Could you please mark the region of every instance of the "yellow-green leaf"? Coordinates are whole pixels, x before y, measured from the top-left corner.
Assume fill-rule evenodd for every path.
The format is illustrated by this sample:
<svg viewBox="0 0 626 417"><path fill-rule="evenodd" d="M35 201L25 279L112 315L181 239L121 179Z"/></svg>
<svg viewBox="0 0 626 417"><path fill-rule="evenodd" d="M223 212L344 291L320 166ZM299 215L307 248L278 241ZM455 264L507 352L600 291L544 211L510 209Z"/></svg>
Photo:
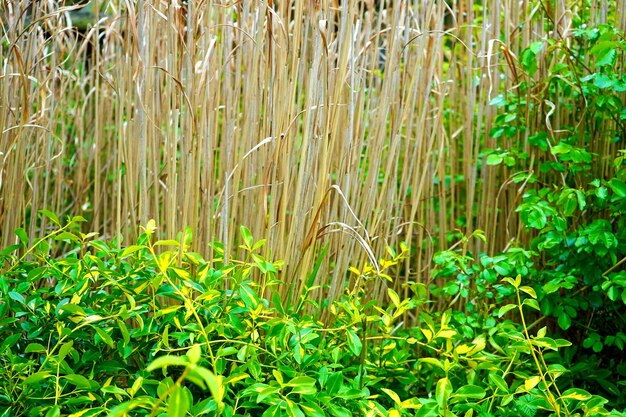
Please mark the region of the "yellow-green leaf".
<svg viewBox="0 0 626 417"><path fill-rule="evenodd" d="M524 382L524 386L526 390L526 391L530 391L532 389L541 381L541 377L539 376L534 376L530 378L529 378Z"/></svg>
<svg viewBox="0 0 626 417"><path fill-rule="evenodd" d="M155 242L154 246L170 246L179 247L181 243L176 240L160 240L156 242Z"/></svg>
<svg viewBox="0 0 626 417"><path fill-rule="evenodd" d="M398 308L400 304L400 300L398 295L393 289L389 288L388 288L387 292L389 297L397 309L397 306Z"/></svg>
<svg viewBox="0 0 626 417"><path fill-rule="evenodd" d="M592 396L590 393L582 389L580 389L573 388L567 390L562 393L561 398L562 399L571 399L581 401L585 401L591 398Z"/></svg>
<svg viewBox="0 0 626 417"><path fill-rule="evenodd" d="M518 288L520 289L519 290L527 294L533 298L534 299L538 298L537 297L535 290L531 287L527 286L522 286Z"/></svg>
<svg viewBox="0 0 626 417"><path fill-rule="evenodd" d="M172 366L185 366L189 363L187 358L171 355L161 356L157 358L145 369L149 372L165 367Z"/></svg>
<svg viewBox="0 0 626 417"><path fill-rule="evenodd" d="M41 209L40 211L39 209L39 213L46 217L58 226L60 226L60 222L58 218L55 214L50 211L45 209Z"/></svg>
<svg viewBox="0 0 626 417"><path fill-rule="evenodd" d="M437 403L441 408L445 408L452 392L452 386L448 378L441 378L437 383L436 387L435 396Z"/></svg>
<svg viewBox="0 0 626 417"><path fill-rule="evenodd" d="M348 330L347 332L348 338L347 340L348 346L353 353L357 356L361 353L362 347L362 343L358 335L352 330Z"/></svg>
<svg viewBox="0 0 626 417"><path fill-rule="evenodd" d="M435 358L421 358L420 357L419 362L427 363L435 366L443 370L445 368L444 367L443 363L439 360Z"/></svg>
<svg viewBox="0 0 626 417"><path fill-rule="evenodd" d="M381 388L381 390L387 394L394 402L397 405L401 405L401 400L399 396L393 391L389 389L385 388Z"/></svg>
<svg viewBox="0 0 626 417"><path fill-rule="evenodd" d="M183 389L180 385L176 385L173 392L170 395L168 400L167 417L185 417L190 406L188 398Z"/></svg>
<svg viewBox="0 0 626 417"><path fill-rule="evenodd" d="M433 336L433 332L428 329L422 328L420 328L420 331L423 333L429 343L432 340Z"/></svg>

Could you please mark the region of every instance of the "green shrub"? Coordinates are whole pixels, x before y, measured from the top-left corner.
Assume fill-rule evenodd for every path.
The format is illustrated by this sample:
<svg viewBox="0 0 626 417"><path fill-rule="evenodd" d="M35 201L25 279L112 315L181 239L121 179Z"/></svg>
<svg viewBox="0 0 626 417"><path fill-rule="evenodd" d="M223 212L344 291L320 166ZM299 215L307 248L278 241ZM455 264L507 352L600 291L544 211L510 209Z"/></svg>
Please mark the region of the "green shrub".
<svg viewBox="0 0 626 417"><path fill-rule="evenodd" d="M571 370L564 378L574 385L604 392L616 406L626 407L621 390L626 380L626 365L624 353L626 338L626 276L622 267L626 254L626 170L623 151L610 164L605 152L600 155L589 150L605 142L606 149L623 144L625 115L623 97L626 84L619 57L626 51L623 33L608 24L589 28L579 22L570 43L552 40L536 43L521 55L520 64L526 75L521 77L518 94L499 98L492 103L503 110L490 134L502 143L502 148L491 153L486 159L487 165L501 165L519 171L511 177L521 186L535 184L524 192L516 210L532 237L526 260L513 259L514 253L510 251L499 256L507 266L496 272L506 277L513 268L526 277L536 292L541 314L537 319L545 321L552 334L560 335L573 342L560 359ZM556 104L562 112L565 108L574 116L557 126L551 126ZM549 79L536 79L532 77L538 62L551 66ZM504 141L516 137L528 137L520 146L507 146ZM546 123L536 123L543 117Z"/></svg>
<svg viewBox="0 0 626 417"><path fill-rule="evenodd" d="M0 400L2 416L188 415L229 416L461 416L607 415L606 400L579 389L560 390L557 379L568 371L551 352L558 352L570 342L547 337L545 328L531 336L527 326L502 318L507 311L516 310L523 321L526 307L537 308L536 294L530 287L521 285L521 278L501 281L518 302L487 311L490 316L481 324L471 324L469 333L453 310L432 314L423 284L408 284L412 296L404 300L390 288L388 304L364 300L370 281L387 278L386 270L410 254L406 246L398 253L390 249L389 258L362 270L352 269L353 278L341 298L331 303L329 320L319 321L319 312L307 310L309 286L293 304L277 297L281 263L265 259L256 253L265 242L255 242L246 228L241 229L245 258L225 264L221 245L214 244L216 257L208 262L190 250L191 233L182 233L177 240L152 241L155 225L150 221L135 245L122 248L77 232L78 217L29 246L21 231L16 232L21 243L2 252L0 282ZM73 247L62 260L48 258L49 245L61 241ZM407 315L417 315L419 327L402 326ZM60 222L50 213L45 213L55 224Z"/></svg>

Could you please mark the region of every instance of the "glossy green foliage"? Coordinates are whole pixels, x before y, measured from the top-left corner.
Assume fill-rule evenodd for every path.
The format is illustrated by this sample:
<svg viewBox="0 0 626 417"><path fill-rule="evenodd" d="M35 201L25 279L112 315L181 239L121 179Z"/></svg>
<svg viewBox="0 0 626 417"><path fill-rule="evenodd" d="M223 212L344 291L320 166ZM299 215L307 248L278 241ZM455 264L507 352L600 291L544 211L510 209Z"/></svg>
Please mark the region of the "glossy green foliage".
<svg viewBox="0 0 626 417"><path fill-rule="evenodd" d="M187 230L175 240L154 241L155 223L148 222L136 244L121 248L77 231L78 217L64 225L50 213L45 213L58 228L32 246L18 230L19 244L2 252L0 279L0 415L5 416L297 416L517 416L522 415L587 416L610 415L604 399L577 388L559 391L558 382L567 371L551 352L560 352L569 342L548 337L545 328L531 335L523 319L527 309L538 309L535 291L517 278L488 283L502 289L494 299L517 298L514 303L480 309L485 316L468 315L465 323L453 308L440 313L431 312L425 284L408 283L404 295L388 289L389 303L366 301L367 288L375 281L392 279L386 273L411 253L404 245L399 252L389 249L389 258L379 260L376 267L351 268L343 296L329 305L326 318L307 294L319 289L306 286L298 301L280 300L275 290L280 283L282 263L265 259L259 252L265 242L254 240L246 227L241 227L241 260L232 258L227 265L221 244L213 244L215 257L207 261L191 250L192 240ZM64 242L73 248L61 259L48 258L49 246ZM419 326L403 327L406 315L418 317ZM521 322L509 320L506 313L516 311Z"/></svg>
<svg viewBox="0 0 626 417"><path fill-rule="evenodd" d="M623 150L609 156L606 152L614 144L623 148L626 114L626 80L621 63L626 47L623 33L610 24L590 28L581 21L575 21L573 35L569 42L551 39L535 43L521 54L519 64L522 70L518 93L498 97L491 102L501 111L490 134L502 146L486 155L485 164L513 171L511 178L521 192L515 211L532 239L528 247L519 247L492 258L479 254L480 265L468 261L448 260L442 263L442 272L454 265L468 264L475 278L474 297L483 294L491 299L501 293L495 285L484 291L483 279L521 273L536 292L539 311L535 319L548 325L551 333L572 340L573 346L564 350L562 358L570 370L566 377L571 384L603 392L616 405L624 407L626 320L626 275L623 270L626 253L626 170ZM459 272L447 286L467 285L467 273ZM548 78L536 77L537 63L551 65ZM573 116L556 128L555 114L565 110ZM604 154L592 152L599 143L607 143ZM503 259L490 270L488 259ZM527 259L517 257L524 252Z"/></svg>

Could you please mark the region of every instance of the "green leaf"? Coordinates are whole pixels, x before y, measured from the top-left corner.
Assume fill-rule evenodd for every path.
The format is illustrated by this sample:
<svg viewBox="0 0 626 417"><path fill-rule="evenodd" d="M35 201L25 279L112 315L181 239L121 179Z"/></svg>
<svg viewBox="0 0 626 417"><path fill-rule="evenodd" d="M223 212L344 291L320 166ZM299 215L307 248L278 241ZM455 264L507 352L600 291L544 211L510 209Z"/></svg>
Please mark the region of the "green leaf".
<svg viewBox="0 0 626 417"><path fill-rule="evenodd" d="M498 95L489 101L489 105L492 106L498 107L499 108L505 105L506 104L506 100L502 94L500 94Z"/></svg>
<svg viewBox="0 0 626 417"><path fill-rule="evenodd" d="M77 304L69 303L59 307L59 311L63 311L72 314L83 316L85 316L85 312L83 308Z"/></svg>
<svg viewBox="0 0 626 417"><path fill-rule="evenodd" d="M102 340L105 343L110 347L113 348L115 345L110 335L104 330L98 327L93 326L96 331L98 335Z"/></svg>
<svg viewBox="0 0 626 417"><path fill-rule="evenodd" d="M5 257L11 253L16 251L20 249L26 245L20 244L16 244L14 245L10 245L5 248L1 251L0 252L0 258L4 258Z"/></svg>
<svg viewBox="0 0 626 417"><path fill-rule="evenodd" d="M189 362L193 364L198 363L201 357L201 349L200 345L196 344L195 344L188 350L186 355L189 360Z"/></svg>
<svg viewBox="0 0 626 417"><path fill-rule="evenodd" d="M140 250L145 249L145 245L131 245L123 250L122 254L120 255L120 259L123 259Z"/></svg>
<svg viewBox="0 0 626 417"><path fill-rule="evenodd" d="M119 320L117 320L117 324L123 339L124 346L128 345L130 342L130 334L126 325L123 321Z"/></svg>
<svg viewBox="0 0 626 417"><path fill-rule="evenodd" d="M626 184L622 181L616 178L612 178L609 182L609 186L618 197L622 198L626 198Z"/></svg>
<svg viewBox="0 0 626 417"><path fill-rule="evenodd" d="M353 414L347 409L329 402L327 405L327 409L331 416L336 417L353 417Z"/></svg>
<svg viewBox="0 0 626 417"><path fill-rule="evenodd" d="M529 47L529 49L535 54L537 54L543 50L544 45L543 41L534 41Z"/></svg>
<svg viewBox="0 0 626 417"><path fill-rule="evenodd" d="M435 366L441 369L442 370L444 370L444 366L442 362L438 359L434 358L421 358L417 361L430 364Z"/></svg>
<svg viewBox="0 0 626 417"><path fill-rule="evenodd" d="M495 373L491 372L488 376L489 381L494 385L501 391L504 393L508 393L509 391L508 385L504 379L499 375Z"/></svg>
<svg viewBox="0 0 626 417"><path fill-rule="evenodd" d="M515 394L513 393L509 394L508 394L502 397L501 405L504 407L511 403L515 398Z"/></svg>
<svg viewBox="0 0 626 417"><path fill-rule="evenodd" d="M501 307L500 308L498 312L498 317L502 317L508 312L516 308L518 306L514 304L509 304Z"/></svg>
<svg viewBox="0 0 626 417"><path fill-rule="evenodd" d="M573 344L569 341L564 339L556 339L555 342L557 346L557 347L561 348L562 347L567 347L572 345Z"/></svg>
<svg viewBox="0 0 626 417"><path fill-rule="evenodd" d="M131 397L133 395L142 387L144 379L140 376L134 381L132 386L129 391L131 393Z"/></svg>
<svg viewBox="0 0 626 417"><path fill-rule="evenodd" d="M570 316L564 313L558 316L558 324L561 329L565 330L569 329L572 323Z"/></svg>
<svg viewBox="0 0 626 417"><path fill-rule="evenodd" d="M257 404L261 403L267 398L272 396L277 393L278 393L279 389L279 387L275 386L266 386L268 387L262 389L258 394L256 400Z"/></svg>
<svg viewBox="0 0 626 417"><path fill-rule="evenodd" d="M598 73L594 79L594 85L600 89L605 89L613 86L613 81L608 75L600 73Z"/></svg>
<svg viewBox="0 0 626 417"><path fill-rule="evenodd" d="M17 228L15 231L16 236L17 236L22 244L26 246L28 245L28 236L24 228Z"/></svg>
<svg viewBox="0 0 626 417"><path fill-rule="evenodd" d="M24 380L24 384L28 385L35 384L36 384L51 376L49 371L41 371L30 375L26 378Z"/></svg>
<svg viewBox="0 0 626 417"><path fill-rule="evenodd" d="M167 404L167 417L182 417L186 416L188 410L190 405L187 397L181 386L177 384L173 391L170 395Z"/></svg>
<svg viewBox="0 0 626 417"><path fill-rule="evenodd" d="M550 281L547 283L542 287L543 291L547 294L549 294L553 293L557 291L561 288L561 286L560 282L553 280L554 281Z"/></svg>
<svg viewBox="0 0 626 417"><path fill-rule="evenodd" d="M327 242L322 248L317 258L313 268L310 274L308 275L305 288L311 288L314 283L321 266L323 262L326 258L326 254L327 254L329 246Z"/></svg>
<svg viewBox="0 0 626 417"><path fill-rule="evenodd" d="M209 370L201 366L197 366L191 371L197 374L201 377L208 387L213 397L218 404L222 403L224 392L224 387L222 377L215 374Z"/></svg>
<svg viewBox="0 0 626 417"><path fill-rule="evenodd" d="M381 390L387 394L394 402L398 407L402 402L398 394L391 390L386 388L381 388Z"/></svg>
<svg viewBox="0 0 626 417"><path fill-rule="evenodd" d="M73 347L73 341L70 341L65 343L60 347L57 360L58 359L60 361L64 360L65 357L72 351Z"/></svg>
<svg viewBox="0 0 626 417"><path fill-rule="evenodd" d="M266 244L266 239L262 239L256 242L255 242L251 249L254 251L260 248Z"/></svg>
<svg viewBox="0 0 626 417"><path fill-rule="evenodd" d="M107 255L109 255L111 250L106 243L99 240L93 240L88 243L88 245L93 247L100 251L104 252Z"/></svg>
<svg viewBox="0 0 626 417"><path fill-rule="evenodd" d="M622 77L617 79L614 83L613 87L615 92L622 93L622 92L626 92L626 80L623 75ZM624 109L622 109L623 113Z"/></svg>
<svg viewBox="0 0 626 417"><path fill-rule="evenodd" d="M46 217L51 221L56 224L56 225L61 226L60 222L58 218L55 214L50 211L45 209L41 209L40 211L39 209L39 213Z"/></svg>
<svg viewBox="0 0 626 417"><path fill-rule="evenodd" d="M217 352L216 356L219 357L223 357L233 355L231 354L237 353L238 349L232 346L227 346L229 347L224 347L219 349Z"/></svg>
<svg viewBox="0 0 626 417"><path fill-rule="evenodd" d="M536 346L543 348L551 349L552 350L557 351L559 346L556 342L556 341L551 338L545 337L539 337L531 340L531 343Z"/></svg>
<svg viewBox="0 0 626 417"><path fill-rule="evenodd" d="M528 210L522 213L522 218L525 223L530 227L537 229L542 229L546 226L548 218L546 214L542 208L535 206L528 208Z"/></svg>
<svg viewBox="0 0 626 417"><path fill-rule="evenodd" d="M88 379L81 375L75 374L69 374L62 377L74 385L81 389L90 390L91 390L92 386L91 382Z"/></svg>
<svg viewBox="0 0 626 417"><path fill-rule="evenodd" d="M620 392L616 385L610 382L605 379L598 378L596 381L602 388L613 395L618 396L622 394Z"/></svg>
<svg viewBox="0 0 626 417"><path fill-rule="evenodd" d="M438 408L438 404L434 401L430 401L422 405L422 406L417 412L414 417L436 417L440 416Z"/></svg>
<svg viewBox="0 0 626 417"><path fill-rule="evenodd" d="M159 268L161 271L165 271L169 268L172 258L172 252L170 251L165 251L158 256L157 264Z"/></svg>
<svg viewBox="0 0 626 417"><path fill-rule="evenodd" d="M129 411L138 407L142 405L151 405L150 401L145 398L137 399L121 403L113 408L107 415L107 417L125 417L129 415Z"/></svg>
<svg viewBox="0 0 626 417"><path fill-rule="evenodd" d="M258 306L259 301L257 295L253 289L249 285L245 284L241 284L239 288L239 294L242 300L247 307L254 309Z"/></svg>
<svg viewBox="0 0 626 417"><path fill-rule="evenodd" d="M538 311L540 311L540 308L538 303L537 300L533 299L525 299L522 303L522 305L525 305L534 309Z"/></svg>
<svg viewBox="0 0 626 417"><path fill-rule="evenodd" d="M527 294L533 298L534 299L538 298L537 297L535 290L531 287L527 286L522 286L518 288L520 289L519 290Z"/></svg>
<svg viewBox="0 0 626 417"><path fill-rule="evenodd" d="M520 417L535 417L536 414L540 405L549 406L546 400L541 397L527 394L515 399L515 408L517 408ZM505 397L502 402L509 401L508 397Z"/></svg>
<svg viewBox="0 0 626 417"><path fill-rule="evenodd" d="M617 53L618 52L614 49L617 45L617 42L600 42L590 50L591 54L596 55L597 59L596 64L597 67L601 67L611 65L614 63Z"/></svg>
<svg viewBox="0 0 626 417"><path fill-rule="evenodd" d="M574 192L577 198L578 206L580 211L583 211L585 208L587 204L585 197L585 195L579 190L575 190Z"/></svg>
<svg viewBox="0 0 626 417"><path fill-rule="evenodd" d="M525 380L524 384L524 388L527 390L525 391L529 391L533 388L541 381L541 377L539 376L534 376Z"/></svg>
<svg viewBox="0 0 626 417"><path fill-rule="evenodd" d="M206 264L206 262L202 257L201 255L195 252L185 252L184 255L185 259L192 264L197 266Z"/></svg>
<svg viewBox="0 0 626 417"><path fill-rule="evenodd" d="M42 345L38 343L30 343L26 348L24 352L27 353L45 353L47 352L46 348Z"/></svg>
<svg viewBox="0 0 626 417"><path fill-rule="evenodd" d="M538 65L536 57L536 53L533 52L531 48L528 48L522 52L520 62L522 66L526 71L531 78L536 71L538 67Z"/></svg>
<svg viewBox="0 0 626 417"><path fill-rule="evenodd" d="M310 402L300 403L301 410L302 409L307 417L326 417L326 415L322 409L317 405L314 403Z"/></svg>
<svg viewBox="0 0 626 417"><path fill-rule="evenodd" d="M61 413L60 411L60 407L56 405L51 408L48 411L45 415L45 417L59 417Z"/></svg>
<svg viewBox="0 0 626 417"><path fill-rule="evenodd" d="M104 318L103 317L96 314L94 314L92 315L86 316L84 319L85 322L90 323L94 323L98 321L104 320ZM84 313L85 312L81 313L84 314Z"/></svg>
<svg viewBox="0 0 626 417"><path fill-rule="evenodd" d="M248 248L252 248L253 244L253 240L252 235L249 229L246 227L242 225L241 227L240 225L240 232L243 239L244 243Z"/></svg>
<svg viewBox="0 0 626 417"><path fill-rule="evenodd" d="M289 381L285 385L289 387L293 387L292 392L298 394L304 395L315 394L317 391L315 386L316 382L314 378L307 376L298 376Z"/></svg>
<svg viewBox="0 0 626 417"><path fill-rule="evenodd" d="M487 156L486 160L486 164L491 166L498 165L503 162L503 158L501 155L497 154L491 154Z"/></svg>
<svg viewBox="0 0 626 417"><path fill-rule="evenodd" d="M285 316L285 310L282 304L281 298L277 291L272 291L272 301L276 310L279 314L281 316Z"/></svg>
<svg viewBox="0 0 626 417"><path fill-rule="evenodd" d="M8 294L10 298L20 303L25 304L25 298L19 293L14 291L10 291Z"/></svg>
<svg viewBox="0 0 626 417"><path fill-rule="evenodd" d="M67 241L69 242L80 243L80 241L79 237L72 233L65 231L64 231L54 237L55 240L60 241Z"/></svg>
<svg viewBox="0 0 626 417"><path fill-rule="evenodd" d="M356 356L360 355L362 348L362 343L358 335L352 330L348 330L347 333L348 338L347 340L348 346L352 352Z"/></svg>
<svg viewBox="0 0 626 417"><path fill-rule="evenodd" d="M343 383L344 381L342 372L332 372L328 377L326 385L325 384L326 392L330 395L336 395L344 385Z"/></svg>
<svg viewBox="0 0 626 417"><path fill-rule="evenodd" d="M176 240L159 240L154 243L154 246L171 246L178 247L180 246L180 242Z"/></svg>
<svg viewBox="0 0 626 417"><path fill-rule="evenodd" d="M400 304L400 300L398 295L393 289L389 288L388 287L387 292L389 297L393 303L396 308L398 308Z"/></svg>
<svg viewBox="0 0 626 417"><path fill-rule="evenodd" d="M109 385L101 388L101 392L111 394L125 396L129 397L130 395L123 389L114 385Z"/></svg>
<svg viewBox="0 0 626 417"><path fill-rule="evenodd" d="M532 145L538 147L541 151L546 152L548 149L548 141L547 139L548 137L546 132L538 132L537 134L533 135L532 135L528 138L528 142Z"/></svg>
<svg viewBox="0 0 626 417"><path fill-rule="evenodd" d="M442 378L437 382L435 394L436 401L440 408L445 408L447 405L449 399L452 392L452 386L448 378Z"/></svg>
<svg viewBox="0 0 626 417"><path fill-rule="evenodd" d="M560 398L563 399L571 399L580 401L584 401L589 400L592 396L590 393L582 389L573 388L567 390L563 392Z"/></svg>
<svg viewBox="0 0 626 417"><path fill-rule="evenodd" d="M482 387L475 385L466 385L460 388L452 395L455 400L476 399L483 399L486 395L486 391Z"/></svg>
<svg viewBox="0 0 626 417"><path fill-rule="evenodd" d="M187 358L176 356L170 355L166 355L155 359L154 361L147 366L146 370L149 372L155 371L154 370L170 366L187 366L189 363Z"/></svg>
<svg viewBox="0 0 626 417"><path fill-rule="evenodd" d="M286 407L287 415L290 417L305 417L304 413L302 411L298 405L289 399L286 399Z"/></svg>

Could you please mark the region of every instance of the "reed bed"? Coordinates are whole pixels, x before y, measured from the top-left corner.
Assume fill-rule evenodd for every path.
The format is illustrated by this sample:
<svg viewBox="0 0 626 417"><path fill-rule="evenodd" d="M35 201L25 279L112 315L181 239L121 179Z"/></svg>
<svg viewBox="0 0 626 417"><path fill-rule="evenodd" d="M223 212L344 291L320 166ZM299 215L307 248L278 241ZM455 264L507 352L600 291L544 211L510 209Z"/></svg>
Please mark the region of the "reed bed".
<svg viewBox="0 0 626 417"><path fill-rule="evenodd" d="M511 182L506 168L484 166L484 151L499 146L488 134L498 110L489 101L519 84L516 60L523 48L546 36L568 40L572 19L581 7L592 7L595 23L606 21L608 8L615 8L619 26L624 27L624 2L499 0L315 1L113 1L91 5L98 16L83 34L72 29L71 12L81 6L55 1L3 0L2 5L2 75L0 81L0 245L15 244L14 229L23 225L33 240L54 226L34 214L40 209L88 218L84 231L99 231L104 238L123 237L127 243L136 237L139 225L156 218L160 235L170 237L188 226L193 230L195 250L211 258L210 241L223 241L227 252L237 250L239 225L246 225L257 239L266 238L265 255L286 261L281 277L284 298L300 292L323 247L329 248L316 279L319 300L332 299L343 291L349 264L359 267L385 255L385 247L407 242L415 254L399 269L393 286L405 293L404 282L430 282L432 254L479 230L485 230L487 244L471 238L466 250L497 252L526 238L513 212L524 188ZM555 131L572 116L557 108L551 119ZM616 153L609 143L592 140L593 152ZM388 284L382 280L371 287L371 297L380 297ZM529 115L528 124L546 124L545 115ZM546 32L547 18L557 23L558 31ZM534 77L546 77L551 65L543 65Z"/></svg>

